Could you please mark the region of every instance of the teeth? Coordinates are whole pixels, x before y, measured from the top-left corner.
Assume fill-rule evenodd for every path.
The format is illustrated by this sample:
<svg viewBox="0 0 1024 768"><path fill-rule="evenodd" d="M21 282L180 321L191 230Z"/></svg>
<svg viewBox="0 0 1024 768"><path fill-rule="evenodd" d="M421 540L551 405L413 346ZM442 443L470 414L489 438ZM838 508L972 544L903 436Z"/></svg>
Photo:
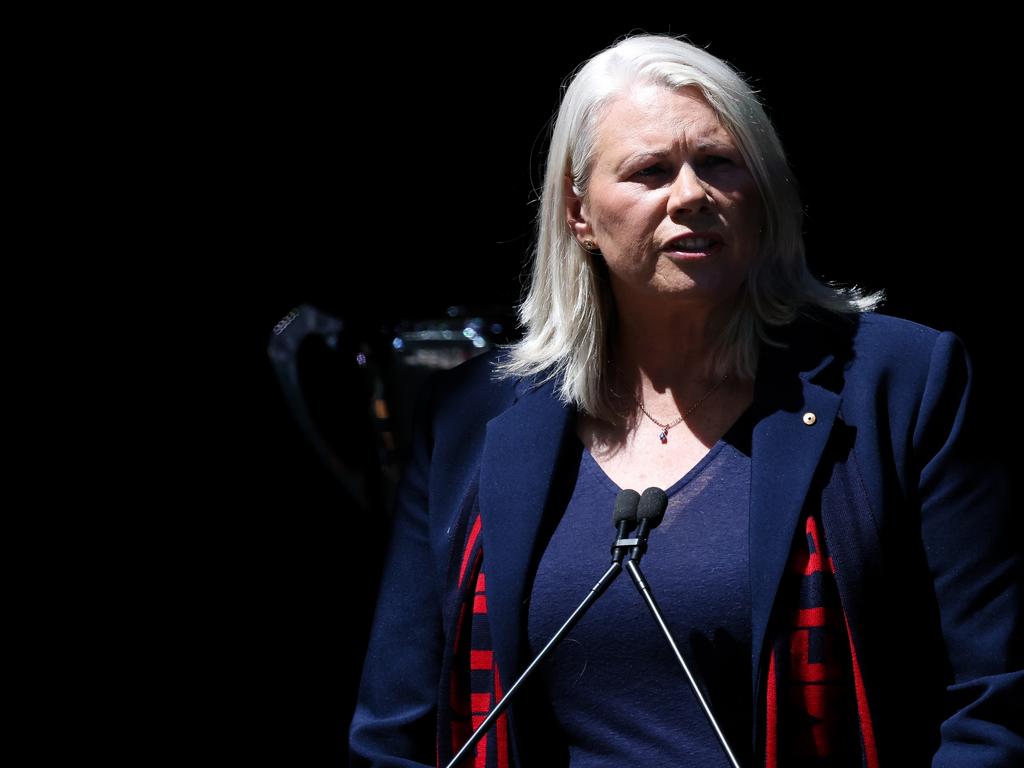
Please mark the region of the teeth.
<svg viewBox="0 0 1024 768"><path fill-rule="evenodd" d="M710 246L712 242L709 238L686 238L672 243L670 247L674 249L682 249L693 250Z"/></svg>

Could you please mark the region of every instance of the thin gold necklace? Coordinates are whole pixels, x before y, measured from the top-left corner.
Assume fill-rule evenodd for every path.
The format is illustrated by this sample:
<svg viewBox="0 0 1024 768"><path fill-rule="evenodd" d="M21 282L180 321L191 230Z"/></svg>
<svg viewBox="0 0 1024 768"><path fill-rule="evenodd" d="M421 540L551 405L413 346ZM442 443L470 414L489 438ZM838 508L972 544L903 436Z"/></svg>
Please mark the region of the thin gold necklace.
<svg viewBox="0 0 1024 768"><path fill-rule="evenodd" d="M727 374L706 393L686 410L679 418L672 422L667 424L663 424L655 419L646 409L642 401L640 403L640 407L643 413L653 422L662 429L658 436L662 444L667 444L668 431L673 427L684 421L697 407L720 387L729 376L729 374Z"/></svg>

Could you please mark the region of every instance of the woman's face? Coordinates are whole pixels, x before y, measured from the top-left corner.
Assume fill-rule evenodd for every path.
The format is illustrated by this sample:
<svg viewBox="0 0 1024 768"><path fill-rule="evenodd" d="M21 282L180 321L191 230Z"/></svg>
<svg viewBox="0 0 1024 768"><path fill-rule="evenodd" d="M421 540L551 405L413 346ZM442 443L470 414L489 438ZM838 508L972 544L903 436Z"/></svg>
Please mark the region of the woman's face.
<svg viewBox="0 0 1024 768"><path fill-rule="evenodd" d="M593 240L607 264L614 294L621 309L644 309L653 301L667 300L709 309L734 299L757 256L762 216L760 197L752 174L748 171L735 142L694 86L674 91L662 86L649 85L635 88L610 104L597 128L595 163L586 197L581 200L570 195L568 216L578 240ZM694 253L683 253L667 244L682 234L708 232L715 241L709 248L695 243Z"/></svg>

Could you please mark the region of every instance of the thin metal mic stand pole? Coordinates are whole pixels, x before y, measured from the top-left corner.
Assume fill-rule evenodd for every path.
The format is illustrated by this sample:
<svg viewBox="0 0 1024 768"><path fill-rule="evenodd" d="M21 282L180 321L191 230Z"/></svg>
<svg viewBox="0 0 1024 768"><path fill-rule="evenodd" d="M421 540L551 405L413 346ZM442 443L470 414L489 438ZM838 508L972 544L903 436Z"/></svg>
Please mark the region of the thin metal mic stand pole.
<svg viewBox="0 0 1024 768"><path fill-rule="evenodd" d="M734 768L741 768L728 744L709 706L701 692L670 631L664 620L653 595L637 564L631 559L626 562L626 566L638 590L643 597L689 681L691 687L715 732L722 747Z"/></svg>
<svg viewBox="0 0 1024 768"><path fill-rule="evenodd" d="M564 635L568 633L593 603L608 587L621 572L622 567L620 562L613 563L576 609L543 648L482 722L463 746L447 765L447 768L455 768L481 738L494 721L509 705L511 697L560 641ZM615 545L635 543L635 540L619 540Z"/></svg>

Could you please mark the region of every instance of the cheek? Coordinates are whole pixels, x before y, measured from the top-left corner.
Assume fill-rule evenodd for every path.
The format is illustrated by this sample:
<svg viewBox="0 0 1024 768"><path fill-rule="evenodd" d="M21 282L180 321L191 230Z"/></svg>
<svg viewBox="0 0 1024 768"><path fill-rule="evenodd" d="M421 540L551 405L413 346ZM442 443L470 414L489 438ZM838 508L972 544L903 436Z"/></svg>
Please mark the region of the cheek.
<svg viewBox="0 0 1024 768"><path fill-rule="evenodd" d="M594 226L608 244L614 243L624 249L640 247L650 241L660 219L663 205L655 205L631 195L622 194L605 196L601 201L601 206L595 206Z"/></svg>
<svg viewBox="0 0 1024 768"><path fill-rule="evenodd" d="M623 221L623 202L606 191L592 197L590 209L591 222L597 234L607 238L609 234L613 235L619 231Z"/></svg>
<svg viewBox="0 0 1024 768"><path fill-rule="evenodd" d="M753 236L757 236L762 224L762 219L761 206L754 201L749 201L744 205L743 218L745 229Z"/></svg>
<svg viewBox="0 0 1024 768"><path fill-rule="evenodd" d="M722 183L716 191L723 211L728 211L728 215L736 222L754 222L759 223L762 203L759 191L755 180L749 172L744 170L740 173L735 173L728 179L728 183Z"/></svg>
<svg viewBox="0 0 1024 768"><path fill-rule="evenodd" d="M728 212L727 216L738 235L746 237L756 237L762 226L763 216L762 206L755 189L752 194L746 193L738 193L730 196Z"/></svg>
<svg viewBox="0 0 1024 768"><path fill-rule="evenodd" d="M737 256L744 265L752 266L758 259L762 234L762 207L758 204L745 205L735 222L736 232L736 243L738 247Z"/></svg>
<svg viewBox="0 0 1024 768"><path fill-rule="evenodd" d="M617 241L621 236L623 231L624 221L621 210L617 209L611 205L598 211L594 219L595 230L599 238L605 241Z"/></svg>

